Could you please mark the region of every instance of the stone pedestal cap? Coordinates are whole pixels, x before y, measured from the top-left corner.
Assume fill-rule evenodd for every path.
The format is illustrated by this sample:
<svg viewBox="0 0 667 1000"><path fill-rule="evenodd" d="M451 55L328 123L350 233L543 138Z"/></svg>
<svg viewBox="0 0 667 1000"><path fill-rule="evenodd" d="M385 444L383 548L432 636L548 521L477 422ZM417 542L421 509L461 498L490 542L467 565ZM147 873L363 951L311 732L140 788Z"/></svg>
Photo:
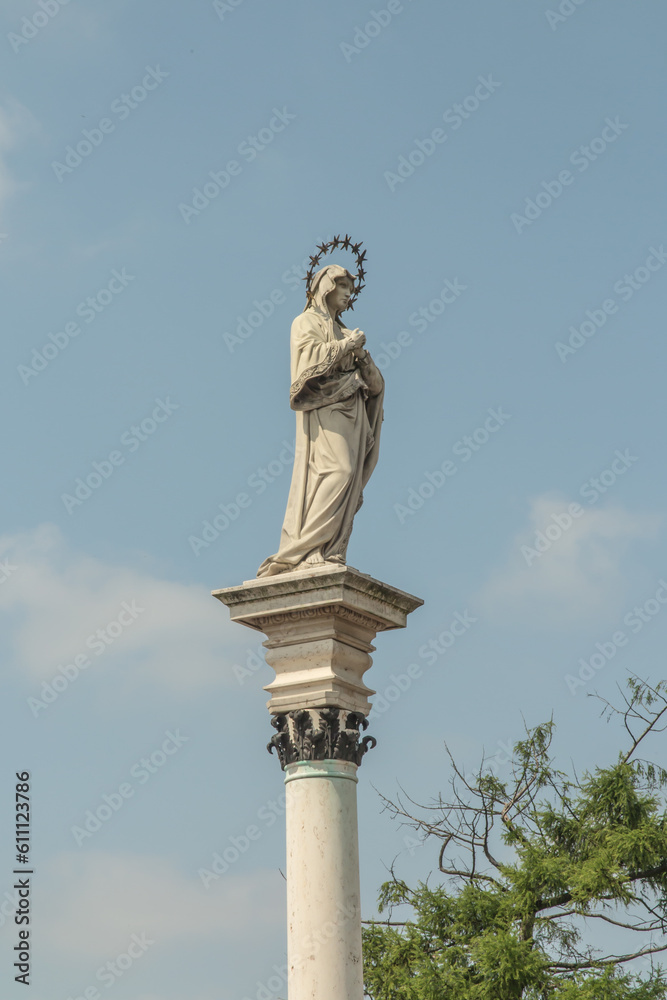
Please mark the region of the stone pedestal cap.
<svg viewBox="0 0 667 1000"><path fill-rule="evenodd" d="M250 580L239 586L213 591L213 595L229 608L231 619L265 634L266 661L276 672L276 679L265 688L272 696L267 705L272 713L279 714L303 708L339 707L367 715L371 707L367 695L375 693L363 683L362 676L371 665L372 641L378 632L406 627L407 615L424 603L421 599L379 581L348 566L324 567Z"/></svg>

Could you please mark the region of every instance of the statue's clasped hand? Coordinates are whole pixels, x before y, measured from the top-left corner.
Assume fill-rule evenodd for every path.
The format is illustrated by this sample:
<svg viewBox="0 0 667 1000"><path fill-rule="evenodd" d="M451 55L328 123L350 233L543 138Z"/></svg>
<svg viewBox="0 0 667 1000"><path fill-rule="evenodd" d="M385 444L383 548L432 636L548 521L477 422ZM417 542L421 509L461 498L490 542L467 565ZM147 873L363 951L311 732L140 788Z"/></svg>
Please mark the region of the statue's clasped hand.
<svg viewBox="0 0 667 1000"><path fill-rule="evenodd" d="M356 327L347 338L350 349L355 353L355 356L365 356L365 352L363 349L366 342L365 334Z"/></svg>

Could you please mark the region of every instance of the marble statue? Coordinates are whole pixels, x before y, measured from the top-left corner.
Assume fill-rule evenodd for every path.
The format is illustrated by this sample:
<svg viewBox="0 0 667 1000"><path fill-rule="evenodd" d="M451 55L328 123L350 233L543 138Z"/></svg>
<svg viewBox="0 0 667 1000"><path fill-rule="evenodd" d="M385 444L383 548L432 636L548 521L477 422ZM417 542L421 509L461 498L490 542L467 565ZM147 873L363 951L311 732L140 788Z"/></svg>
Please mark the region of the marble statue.
<svg viewBox="0 0 667 1000"><path fill-rule="evenodd" d="M256 576L260 577L329 564L344 565L354 518L363 501L363 490L377 462L383 410L384 379L365 348L365 335L358 329L347 329L340 316L349 306L355 290L353 275L342 266L330 264L318 270L309 282L307 306L291 326L291 372L290 405L296 412L296 446L292 479L278 552L263 562Z"/></svg>

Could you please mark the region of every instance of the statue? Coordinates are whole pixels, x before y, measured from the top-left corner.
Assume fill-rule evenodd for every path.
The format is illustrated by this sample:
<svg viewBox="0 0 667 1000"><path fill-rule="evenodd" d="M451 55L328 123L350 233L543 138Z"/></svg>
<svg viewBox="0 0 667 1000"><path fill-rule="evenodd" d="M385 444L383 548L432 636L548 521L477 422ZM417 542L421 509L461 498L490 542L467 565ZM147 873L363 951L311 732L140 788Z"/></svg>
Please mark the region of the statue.
<svg viewBox="0 0 667 1000"><path fill-rule="evenodd" d="M349 330L339 318L351 305L362 287L364 254L359 254L360 244L351 244L348 236L318 246L321 253L310 258L314 267L322 255L339 246L353 249L359 265L357 279L342 266L329 264L313 274L313 266L307 274L307 302L304 311L294 319L291 329L291 372L290 405L296 412L296 445L292 479L278 552L264 561L256 574L260 577L325 565L345 565L347 548L355 515L363 503L363 490L377 462L383 410L384 379L365 348L365 335L358 329Z"/></svg>

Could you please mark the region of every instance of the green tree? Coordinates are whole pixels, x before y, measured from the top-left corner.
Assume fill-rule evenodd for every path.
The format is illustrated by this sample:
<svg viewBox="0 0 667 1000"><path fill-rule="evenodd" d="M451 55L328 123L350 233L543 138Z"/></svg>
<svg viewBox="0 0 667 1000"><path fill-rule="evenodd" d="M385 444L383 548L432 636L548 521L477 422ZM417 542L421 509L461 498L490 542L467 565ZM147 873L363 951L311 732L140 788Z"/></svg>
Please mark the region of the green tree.
<svg viewBox="0 0 667 1000"><path fill-rule="evenodd" d="M380 891L379 913L389 910L387 919L364 922L364 963L366 995L374 1000L655 1000L667 997L667 979L656 959L667 947L667 821L665 797L667 770L641 757L651 738L667 729L667 681L655 685L631 677L620 709L603 700L603 717L623 721L624 745L615 764L571 777L556 768L550 753L554 721L526 730L526 739L516 742L506 782L493 775L483 761L474 778L466 777L452 757L451 794L422 807L384 800L392 814L419 831L422 837L439 839L438 871L443 876L433 888L423 881L412 889L393 872ZM595 924L606 928L611 941L631 940L628 947L594 948L589 940ZM409 908L406 920L392 920L396 906ZM638 974L627 963L644 958L647 967Z"/></svg>

